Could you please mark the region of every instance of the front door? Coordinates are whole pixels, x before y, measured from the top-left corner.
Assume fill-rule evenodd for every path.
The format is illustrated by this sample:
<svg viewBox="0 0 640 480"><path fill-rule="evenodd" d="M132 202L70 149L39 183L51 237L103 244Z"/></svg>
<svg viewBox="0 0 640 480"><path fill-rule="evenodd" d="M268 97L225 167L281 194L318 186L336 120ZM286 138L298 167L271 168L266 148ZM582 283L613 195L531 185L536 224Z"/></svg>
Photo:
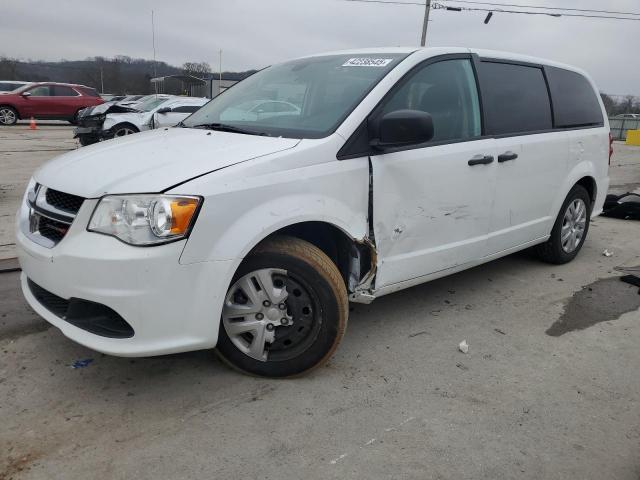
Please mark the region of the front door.
<svg viewBox="0 0 640 480"><path fill-rule="evenodd" d="M39 85L27 90L30 95L23 97L23 101L22 116L26 118L32 117L50 117L56 115L56 102L54 97L52 97L51 87L48 85Z"/></svg>
<svg viewBox="0 0 640 480"><path fill-rule="evenodd" d="M426 62L398 83L374 115L405 109L422 110L432 115L435 136L429 143L399 151L372 156L373 184L373 219L375 239L379 256L376 289L468 263L485 256L495 184L495 139L481 137L481 116L476 81L470 58L455 58L446 60Z"/></svg>

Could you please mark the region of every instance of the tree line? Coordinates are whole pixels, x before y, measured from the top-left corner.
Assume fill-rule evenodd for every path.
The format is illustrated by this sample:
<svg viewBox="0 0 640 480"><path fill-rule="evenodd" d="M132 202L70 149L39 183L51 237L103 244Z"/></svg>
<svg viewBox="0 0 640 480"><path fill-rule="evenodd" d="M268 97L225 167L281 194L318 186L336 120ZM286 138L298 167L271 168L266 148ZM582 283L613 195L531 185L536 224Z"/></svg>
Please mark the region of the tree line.
<svg viewBox="0 0 640 480"><path fill-rule="evenodd" d="M614 96L601 93L601 96L608 115L609 117L624 114L635 113L640 114L640 97L631 95L623 96Z"/></svg>
<svg viewBox="0 0 640 480"><path fill-rule="evenodd" d="M36 82L45 81L82 84L95 88L101 93L124 94L144 94L153 93L150 80L155 76L182 74L192 75L201 78L209 78L213 75L217 80L219 73L213 74L209 65L205 62L185 62L182 67L173 66L161 61L155 61L139 58L133 58L122 55L118 55L112 58L98 56L80 60L40 61L22 60L6 57L0 57L0 80L15 80ZM240 80L255 72L254 70L239 72L222 72L222 78L226 80Z"/></svg>
<svg viewBox="0 0 640 480"><path fill-rule="evenodd" d="M153 93L150 80L155 76L186 74L205 79L218 78L219 72L213 72L209 64L205 62L186 62L180 67L173 66L161 61L155 61L139 58L133 58L123 55L118 55L112 58L98 56L76 61L62 60L53 62L37 61L25 61L7 57L0 57L0 80L50 81L81 84L96 88L99 92L117 94L144 94ZM602 99L609 116L630 113L640 113L640 97L629 96L613 96L601 92ZM256 71L254 70L239 72L222 72L223 80L242 80Z"/></svg>

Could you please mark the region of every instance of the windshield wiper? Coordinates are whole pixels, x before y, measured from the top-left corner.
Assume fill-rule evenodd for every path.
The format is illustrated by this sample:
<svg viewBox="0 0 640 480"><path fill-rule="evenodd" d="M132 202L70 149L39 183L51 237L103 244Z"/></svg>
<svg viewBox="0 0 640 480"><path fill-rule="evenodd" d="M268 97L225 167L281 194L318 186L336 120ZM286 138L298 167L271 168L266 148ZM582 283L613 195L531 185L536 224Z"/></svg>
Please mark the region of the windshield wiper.
<svg viewBox="0 0 640 480"><path fill-rule="evenodd" d="M204 128L219 131L229 132L236 133L252 135L269 136L268 134L263 132L259 132L227 124L219 123L209 123L205 124L197 124L190 128Z"/></svg>

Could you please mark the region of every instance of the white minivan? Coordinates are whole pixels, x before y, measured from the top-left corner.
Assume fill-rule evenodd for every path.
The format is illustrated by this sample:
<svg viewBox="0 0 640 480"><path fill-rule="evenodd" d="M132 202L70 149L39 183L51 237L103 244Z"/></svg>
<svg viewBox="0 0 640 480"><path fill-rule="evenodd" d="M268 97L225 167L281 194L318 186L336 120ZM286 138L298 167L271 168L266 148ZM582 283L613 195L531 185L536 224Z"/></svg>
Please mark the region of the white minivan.
<svg viewBox="0 0 640 480"><path fill-rule="evenodd" d="M238 369L257 375L280 377L300 374L328 361L345 332L349 301L363 302L534 246L543 260L559 264L574 259L586 239L590 218L600 213L608 187L608 166L611 150L608 122L595 85L584 72L568 66L524 56L463 48L380 48L310 56L263 69L224 92L175 127L147 132L69 152L47 163L34 174L17 217L17 239L24 295L34 310L76 342L105 353L124 356L148 356L216 347L221 358ZM270 102L294 106L270 115L231 115L246 106Z"/></svg>

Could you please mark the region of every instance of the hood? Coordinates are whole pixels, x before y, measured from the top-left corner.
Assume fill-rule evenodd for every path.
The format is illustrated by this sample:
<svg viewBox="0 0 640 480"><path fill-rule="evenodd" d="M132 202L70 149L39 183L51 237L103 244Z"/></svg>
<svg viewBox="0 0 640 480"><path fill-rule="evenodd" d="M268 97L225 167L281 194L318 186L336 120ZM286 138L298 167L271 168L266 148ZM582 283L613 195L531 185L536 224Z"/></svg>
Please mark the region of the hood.
<svg viewBox="0 0 640 480"><path fill-rule="evenodd" d="M108 112L103 124L103 129L106 130L119 123L127 122L132 124L141 129L148 123L150 118L154 114L151 112L143 112L135 111L131 112Z"/></svg>
<svg viewBox="0 0 640 480"><path fill-rule="evenodd" d="M137 110L123 105L119 105L118 102L110 101L91 107L86 108L82 111L81 116L82 117L92 116L97 115L111 113L138 112Z"/></svg>
<svg viewBox="0 0 640 480"><path fill-rule="evenodd" d="M198 176L245 161L295 147L300 141L296 139L277 138L186 128L170 128L141 133L103 142L66 153L46 163L33 175L37 182L54 189L88 198L96 198L105 194L162 192L172 186Z"/></svg>

